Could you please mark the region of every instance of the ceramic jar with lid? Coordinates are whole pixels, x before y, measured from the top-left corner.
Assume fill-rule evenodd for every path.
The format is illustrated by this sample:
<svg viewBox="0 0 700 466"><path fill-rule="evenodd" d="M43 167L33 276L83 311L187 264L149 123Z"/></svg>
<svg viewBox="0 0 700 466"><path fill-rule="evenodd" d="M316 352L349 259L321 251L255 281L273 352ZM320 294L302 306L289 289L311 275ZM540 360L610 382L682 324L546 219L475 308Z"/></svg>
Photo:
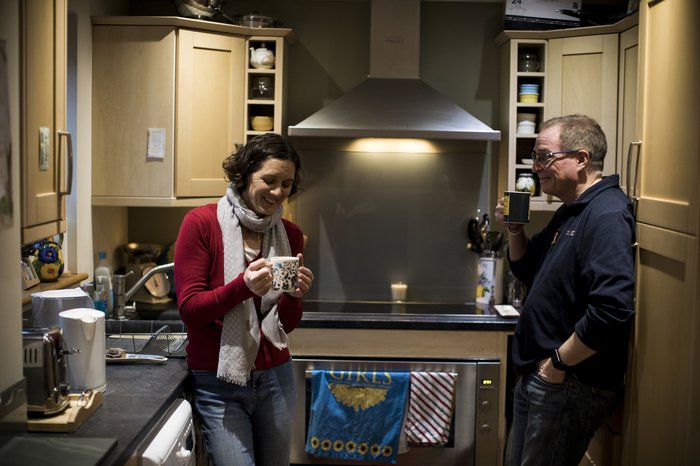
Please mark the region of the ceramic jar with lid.
<svg viewBox="0 0 700 466"><path fill-rule="evenodd" d="M250 47L250 64L253 68L260 69L270 69L274 68L275 62L275 56L273 51L266 48L265 42L264 44L263 42L259 48Z"/></svg>
<svg viewBox="0 0 700 466"><path fill-rule="evenodd" d="M532 173L523 172L518 174L515 185L515 190L521 192L529 192L533 197L536 193L536 183Z"/></svg>

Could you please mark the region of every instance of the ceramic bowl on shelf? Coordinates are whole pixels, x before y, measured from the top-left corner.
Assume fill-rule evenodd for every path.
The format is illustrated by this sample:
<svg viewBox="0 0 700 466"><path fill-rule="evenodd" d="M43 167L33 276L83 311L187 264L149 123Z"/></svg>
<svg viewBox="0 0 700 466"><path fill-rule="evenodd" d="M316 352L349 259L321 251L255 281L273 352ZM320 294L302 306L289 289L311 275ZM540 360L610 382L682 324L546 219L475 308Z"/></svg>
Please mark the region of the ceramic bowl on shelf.
<svg viewBox="0 0 700 466"><path fill-rule="evenodd" d="M272 117L268 116L255 116L251 118L251 126L253 130L258 131L268 131L273 129L273 121Z"/></svg>
<svg viewBox="0 0 700 466"><path fill-rule="evenodd" d="M520 134L534 134L535 132L535 128L536 126L534 122L528 121L522 121L517 124L516 132Z"/></svg>
<svg viewBox="0 0 700 466"><path fill-rule="evenodd" d="M516 119L517 123L524 122L522 121L527 121L535 123L536 121L537 115L534 113L517 113L516 115Z"/></svg>
<svg viewBox="0 0 700 466"><path fill-rule="evenodd" d="M529 158L525 158L521 160L521 163L524 165L533 166L534 162L533 159Z"/></svg>
<svg viewBox="0 0 700 466"><path fill-rule="evenodd" d="M539 101L539 94L537 93L520 93L519 96L519 102L522 103L538 103Z"/></svg>
<svg viewBox="0 0 700 466"><path fill-rule="evenodd" d="M522 93L539 93L539 85L537 84L520 84L519 88L519 92Z"/></svg>

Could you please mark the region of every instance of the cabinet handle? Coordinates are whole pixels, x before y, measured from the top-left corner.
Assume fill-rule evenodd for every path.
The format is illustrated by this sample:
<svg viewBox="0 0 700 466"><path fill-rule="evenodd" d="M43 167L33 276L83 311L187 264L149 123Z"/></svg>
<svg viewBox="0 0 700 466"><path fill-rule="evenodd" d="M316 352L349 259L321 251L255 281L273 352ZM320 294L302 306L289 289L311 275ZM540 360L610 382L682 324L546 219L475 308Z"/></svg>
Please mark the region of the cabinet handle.
<svg viewBox="0 0 700 466"><path fill-rule="evenodd" d="M67 146L68 154L66 164L67 177L66 182L66 190L62 191L59 185L59 194L64 195L70 195L72 190L73 166L73 159L72 136L70 132L66 131L58 130L59 142L59 155L63 153L62 148L62 141L65 136L67 142Z"/></svg>
<svg viewBox="0 0 700 466"><path fill-rule="evenodd" d="M630 141L628 149L626 164L626 185L627 195L633 203L633 211L636 218L638 200L637 191L639 168L641 153L641 149L642 141ZM635 162L634 178L632 178L631 168L632 166L632 147L637 147Z"/></svg>

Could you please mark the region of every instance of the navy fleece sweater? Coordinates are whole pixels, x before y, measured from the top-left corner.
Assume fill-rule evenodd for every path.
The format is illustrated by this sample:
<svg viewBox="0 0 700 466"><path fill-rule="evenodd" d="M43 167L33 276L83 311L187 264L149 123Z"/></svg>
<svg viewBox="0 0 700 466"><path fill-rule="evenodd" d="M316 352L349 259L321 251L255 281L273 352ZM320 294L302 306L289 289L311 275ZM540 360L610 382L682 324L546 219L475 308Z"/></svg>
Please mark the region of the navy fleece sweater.
<svg viewBox="0 0 700 466"><path fill-rule="evenodd" d="M628 335L633 318L635 225L630 202L619 186L619 176L613 175L604 178L584 192L573 204L560 206L546 227L529 240L526 254L518 261L511 261L511 268L515 276L527 285L529 290L514 334L513 357L516 370L522 374L535 370L537 362L547 357L575 332L581 341L598 352L574 367L573 374L585 384L602 389L618 390L622 387L627 359Z"/></svg>

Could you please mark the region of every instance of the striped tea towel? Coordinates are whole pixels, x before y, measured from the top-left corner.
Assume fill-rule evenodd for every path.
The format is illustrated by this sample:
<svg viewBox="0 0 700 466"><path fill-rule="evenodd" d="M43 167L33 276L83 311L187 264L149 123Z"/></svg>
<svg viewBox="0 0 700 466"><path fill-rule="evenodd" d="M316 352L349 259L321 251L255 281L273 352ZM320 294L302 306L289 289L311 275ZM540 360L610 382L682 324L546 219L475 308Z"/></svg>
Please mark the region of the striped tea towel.
<svg viewBox="0 0 700 466"><path fill-rule="evenodd" d="M405 431L409 446L421 447L426 446L443 446L448 442L454 409L454 398L456 374L444 372L412 372L411 377L408 416Z"/></svg>

